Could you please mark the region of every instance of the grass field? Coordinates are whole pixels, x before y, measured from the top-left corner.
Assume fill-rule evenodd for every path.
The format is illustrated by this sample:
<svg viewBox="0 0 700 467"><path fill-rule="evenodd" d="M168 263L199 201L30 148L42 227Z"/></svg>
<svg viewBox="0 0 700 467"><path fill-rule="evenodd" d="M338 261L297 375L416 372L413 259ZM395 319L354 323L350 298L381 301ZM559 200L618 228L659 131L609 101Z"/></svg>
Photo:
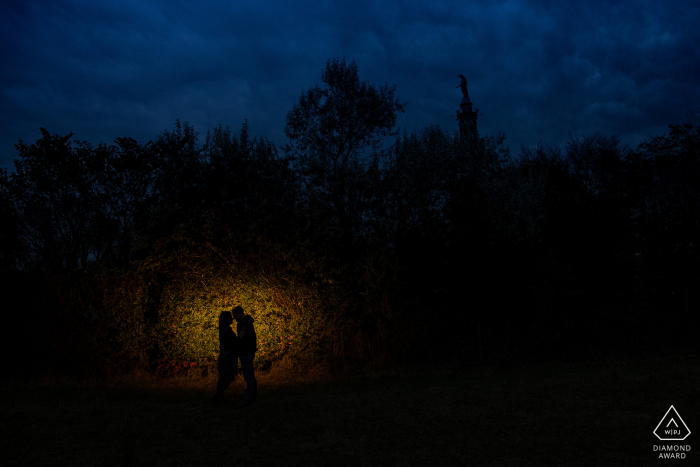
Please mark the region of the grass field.
<svg viewBox="0 0 700 467"><path fill-rule="evenodd" d="M209 405L215 381L184 377L162 380L141 377L108 383L56 381L37 383L3 382L0 418L2 465L225 466L442 466L472 465L495 466L643 466L669 462L700 466L700 444L693 441L700 433L700 359L693 357L672 358L571 364L532 365L519 367L416 368L359 374L340 379L294 380L281 371L258 375L260 391L257 405L241 408L243 385L239 379L229 391L230 401L219 408ZM652 447L660 443L652 432L672 403L693 433L682 443L693 447L684 460L659 460Z"/></svg>

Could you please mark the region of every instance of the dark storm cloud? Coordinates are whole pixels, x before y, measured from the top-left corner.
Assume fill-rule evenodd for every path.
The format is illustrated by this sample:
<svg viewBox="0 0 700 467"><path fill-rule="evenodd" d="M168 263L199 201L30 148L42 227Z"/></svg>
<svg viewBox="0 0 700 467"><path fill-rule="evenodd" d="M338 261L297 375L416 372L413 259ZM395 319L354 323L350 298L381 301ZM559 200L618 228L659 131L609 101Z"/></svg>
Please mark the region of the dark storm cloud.
<svg viewBox="0 0 700 467"><path fill-rule="evenodd" d="M619 132L628 144L661 132L699 104L700 34L697 27L700 14L692 2L606 2L512 1L504 2L422 1L394 2L130 1L51 1L0 2L0 87L0 165L7 166L16 154L13 145L21 138L30 143L40 136L38 127L95 143L129 135L144 143L179 119L192 123L202 133L220 123L236 129L248 118L252 131L283 145L284 118L303 90L317 83L327 59L344 56L357 61L361 78L379 84L397 84L397 97L408 105L398 124L413 130L432 123L456 130L453 115L459 104L458 73L468 78L470 97L482 114L478 122L481 133L505 132L515 154L520 144L563 144L568 133Z"/></svg>

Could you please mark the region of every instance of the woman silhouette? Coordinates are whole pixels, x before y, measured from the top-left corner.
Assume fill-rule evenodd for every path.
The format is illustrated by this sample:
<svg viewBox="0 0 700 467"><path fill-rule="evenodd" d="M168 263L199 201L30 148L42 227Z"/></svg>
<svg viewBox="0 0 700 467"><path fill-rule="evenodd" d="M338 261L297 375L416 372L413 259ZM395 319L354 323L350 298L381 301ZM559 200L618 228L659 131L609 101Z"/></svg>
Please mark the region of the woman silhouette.
<svg viewBox="0 0 700 467"><path fill-rule="evenodd" d="M217 385L217 392L213 399L213 403L219 403L223 402L223 393L234 380L238 372L237 344L238 339L231 327L233 321L233 317L230 311L225 311L220 314L219 323L220 354L218 358L218 362L219 379Z"/></svg>

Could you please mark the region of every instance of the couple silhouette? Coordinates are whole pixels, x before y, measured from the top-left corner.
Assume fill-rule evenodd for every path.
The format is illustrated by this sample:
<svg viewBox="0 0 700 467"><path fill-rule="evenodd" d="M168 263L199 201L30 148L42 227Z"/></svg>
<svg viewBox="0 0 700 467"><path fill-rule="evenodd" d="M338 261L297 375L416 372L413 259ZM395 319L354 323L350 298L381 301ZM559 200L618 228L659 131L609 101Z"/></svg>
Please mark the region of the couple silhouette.
<svg viewBox="0 0 700 467"><path fill-rule="evenodd" d="M223 395L225 391L235 379L238 373L238 360L240 359L243 376L246 383L246 395L243 406L247 406L255 402L257 394L257 382L255 378L253 365L256 349L256 336L252 317L246 314L242 307L238 306L231 310L220 313L219 325L220 353L218 359L219 378L217 384L217 391L212 402L217 405L224 401ZM237 323L237 334L231 329L234 319Z"/></svg>

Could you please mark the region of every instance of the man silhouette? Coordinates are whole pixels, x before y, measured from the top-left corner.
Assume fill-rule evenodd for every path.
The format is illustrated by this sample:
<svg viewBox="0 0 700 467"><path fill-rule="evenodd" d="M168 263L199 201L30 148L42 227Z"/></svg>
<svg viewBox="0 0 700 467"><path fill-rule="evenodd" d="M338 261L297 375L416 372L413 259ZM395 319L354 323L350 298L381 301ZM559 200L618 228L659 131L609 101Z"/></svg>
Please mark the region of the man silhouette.
<svg viewBox="0 0 700 467"><path fill-rule="evenodd" d="M234 319L237 321L237 327L239 343L238 344L238 353L241 363L243 377L246 383L246 396L244 401L244 405L249 405L255 402L257 394L257 382L255 378L253 365L256 349L256 336L252 316L246 315L242 307L238 306L232 310Z"/></svg>

